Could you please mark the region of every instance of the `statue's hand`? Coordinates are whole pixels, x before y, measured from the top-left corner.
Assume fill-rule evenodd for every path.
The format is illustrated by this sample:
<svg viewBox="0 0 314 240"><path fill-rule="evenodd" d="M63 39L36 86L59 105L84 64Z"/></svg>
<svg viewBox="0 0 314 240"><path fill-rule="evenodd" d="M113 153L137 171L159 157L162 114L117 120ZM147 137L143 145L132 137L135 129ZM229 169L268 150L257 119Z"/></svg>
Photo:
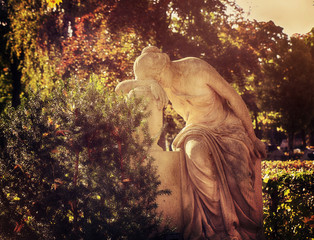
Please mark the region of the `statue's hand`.
<svg viewBox="0 0 314 240"><path fill-rule="evenodd" d="M156 100L158 105L158 109L162 109L167 104L168 100L167 96L165 92L161 86L157 83L152 83L151 86L151 90L152 94Z"/></svg>
<svg viewBox="0 0 314 240"><path fill-rule="evenodd" d="M266 156L266 147L264 143L257 138L255 138L254 143L254 153L256 157L261 158L266 158L267 154Z"/></svg>

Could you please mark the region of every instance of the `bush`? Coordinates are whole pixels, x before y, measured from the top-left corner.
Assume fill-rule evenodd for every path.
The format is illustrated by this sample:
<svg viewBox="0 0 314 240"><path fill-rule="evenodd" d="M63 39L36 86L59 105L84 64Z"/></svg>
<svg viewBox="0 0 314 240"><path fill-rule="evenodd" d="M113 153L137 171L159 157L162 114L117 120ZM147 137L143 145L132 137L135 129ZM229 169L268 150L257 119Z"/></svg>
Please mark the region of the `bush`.
<svg viewBox="0 0 314 240"><path fill-rule="evenodd" d="M1 117L0 122L0 235L2 239L95 239L147 239L153 231L157 231L160 223L160 217L156 212L156 196L167 192L158 190L159 183L153 161L147 152L152 142L146 131L144 107L139 98L127 102L122 98L108 92L103 92L95 80L84 87L58 88L50 99L43 100L37 95L33 96L16 110L9 107ZM145 135L141 139L138 135Z"/></svg>
<svg viewBox="0 0 314 240"><path fill-rule="evenodd" d="M285 239L298 240L313 239L314 235L314 216L313 214L314 210L313 206L314 206L313 184L314 180L313 173L313 161L289 161L285 162L277 161L263 161L263 183L264 205L264 226L266 239Z"/></svg>

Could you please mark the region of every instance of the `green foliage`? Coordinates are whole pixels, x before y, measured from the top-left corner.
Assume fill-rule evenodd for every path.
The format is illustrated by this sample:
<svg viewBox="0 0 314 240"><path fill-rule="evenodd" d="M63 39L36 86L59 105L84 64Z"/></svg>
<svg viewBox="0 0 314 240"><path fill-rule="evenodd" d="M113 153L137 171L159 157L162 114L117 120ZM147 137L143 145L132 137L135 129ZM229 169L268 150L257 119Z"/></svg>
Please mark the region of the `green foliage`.
<svg viewBox="0 0 314 240"><path fill-rule="evenodd" d="M156 212L156 196L166 192L158 190L159 182L152 159L147 152L152 141L147 134L143 111L144 107L139 98L127 102L122 98L104 90L94 80L80 88L77 82L70 82L68 87L56 90L51 99L43 100L37 95L31 97L17 110L10 108L2 115L0 122L1 153L0 158L0 237L7 239L147 239L152 232L156 232L160 222L159 216Z"/></svg>
<svg viewBox="0 0 314 240"><path fill-rule="evenodd" d="M25 1L8 0L6 4L8 17L10 24L10 30L7 34L8 44L7 46L11 53L11 57L16 56L19 61L19 66L18 66L22 73L20 81L26 86L30 86L33 90L37 90L37 88L44 88L41 86L46 86L46 88L50 89L54 79L54 65L48 63L52 60L56 61L54 52L47 49L43 49L39 41L40 36L43 42L47 40L42 31L47 18L54 14L47 10L47 4L43 0ZM51 46L51 50L53 50L55 46Z"/></svg>
<svg viewBox="0 0 314 240"><path fill-rule="evenodd" d="M311 53L311 49L304 39L296 37L294 37L289 40L285 39L279 41L275 49L271 52L269 54L267 62L263 65L266 76L264 83L260 87L263 99L263 106L265 110L280 112L280 126L288 132L290 142L288 147L292 148L292 143L295 132L306 131L314 117L314 112L310 110L314 104L314 95L311 93L314 88L314 59Z"/></svg>
<svg viewBox="0 0 314 240"><path fill-rule="evenodd" d="M13 106L17 106L20 102L19 100L20 88L19 82L20 72L18 68L18 60L12 49L8 48L8 38L7 36L10 31L10 27L11 23L8 14L8 10L7 1L1 1L0 4L0 112L2 112L7 102L11 101Z"/></svg>
<svg viewBox="0 0 314 240"><path fill-rule="evenodd" d="M65 81L71 76L88 79L91 74L96 74L104 79L108 88L113 88L118 82L132 77L132 63L139 54L141 49L149 44L157 45L173 59L189 56L200 57L211 64L230 82L234 83L241 94L249 92L246 96L246 101L253 112L258 111L254 95L256 75L259 71L258 55L262 45L264 50L274 43L270 39L276 37L277 29L271 24L246 23L241 16L241 11L233 1L209 0L177 1L128 0L116 1L85 0L53 1L47 0L21 1L11 0L6 3L8 18L11 22L7 36L9 40L9 49L16 54L20 61L19 68L22 72L21 78L27 92L29 87L35 89L40 88L49 93L58 77L62 77ZM4 96L10 90L11 84L3 81L5 91ZM227 9L234 9L233 14L228 16ZM9 74L5 79L10 79Z"/></svg>
<svg viewBox="0 0 314 240"><path fill-rule="evenodd" d="M302 239L313 239L314 235L314 220L313 213L314 199L313 192L314 188L313 184L314 180L313 173L313 161L289 161L285 162L277 161L263 161L263 175L264 213L265 216L264 223L265 234L268 239L293 239L297 240Z"/></svg>
<svg viewBox="0 0 314 240"><path fill-rule="evenodd" d="M126 29L121 33L116 33L114 34L108 31L108 19L104 15L102 8L98 8L91 14L87 14L81 17L77 17L75 20L75 27L72 32L74 36L70 37L62 42L62 55L60 64L57 68L57 72L63 79L67 79L70 76L74 76L87 79L91 74L96 74L106 80L106 87L111 89L115 87L119 80L131 78L134 60L144 46L146 46L141 37L135 34L134 30L130 29ZM89 34L92 30L93 34Z"/></svg>

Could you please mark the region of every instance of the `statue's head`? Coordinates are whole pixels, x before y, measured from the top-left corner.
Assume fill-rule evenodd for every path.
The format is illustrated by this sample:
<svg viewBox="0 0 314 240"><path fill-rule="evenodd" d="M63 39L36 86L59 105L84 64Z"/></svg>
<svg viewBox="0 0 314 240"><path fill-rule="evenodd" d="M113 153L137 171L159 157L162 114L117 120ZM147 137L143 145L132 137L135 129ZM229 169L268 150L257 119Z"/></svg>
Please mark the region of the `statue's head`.
<svg viewBox="0 0 314 240"><path fill-rule="evenodd" d="M164 68L170 63L170 59L168 55L164 53L161 52L158 48L153 46L150 46L143 49L141 54L136 60L134 64L134 70L135 78L139 80L143 80L154 79L158 81L160 80L160 75Z"/></svg>

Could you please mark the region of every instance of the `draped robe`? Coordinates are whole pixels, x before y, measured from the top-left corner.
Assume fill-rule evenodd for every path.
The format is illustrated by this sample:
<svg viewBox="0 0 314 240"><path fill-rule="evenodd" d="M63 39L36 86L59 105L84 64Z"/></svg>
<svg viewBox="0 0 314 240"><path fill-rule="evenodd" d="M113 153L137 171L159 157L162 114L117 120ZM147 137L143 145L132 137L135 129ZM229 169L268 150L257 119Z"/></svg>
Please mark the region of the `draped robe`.
<svg viewBox="0 0 314 240"><path fill-rule="evenodd" d="M206 151L208 164L205 166L194 159L189 159L186 154L181 167L183 200L184 230L184 239L262 239L262 209L261 186L259 182L261 178L258 166L260 159L256 159L253 153L253 144L240 123L231 125L222 123L212 129L206 125L198 124L192 124L185 127L178 135L172 144L175 150L183 149L187 138L201 139Z"/></svg>

